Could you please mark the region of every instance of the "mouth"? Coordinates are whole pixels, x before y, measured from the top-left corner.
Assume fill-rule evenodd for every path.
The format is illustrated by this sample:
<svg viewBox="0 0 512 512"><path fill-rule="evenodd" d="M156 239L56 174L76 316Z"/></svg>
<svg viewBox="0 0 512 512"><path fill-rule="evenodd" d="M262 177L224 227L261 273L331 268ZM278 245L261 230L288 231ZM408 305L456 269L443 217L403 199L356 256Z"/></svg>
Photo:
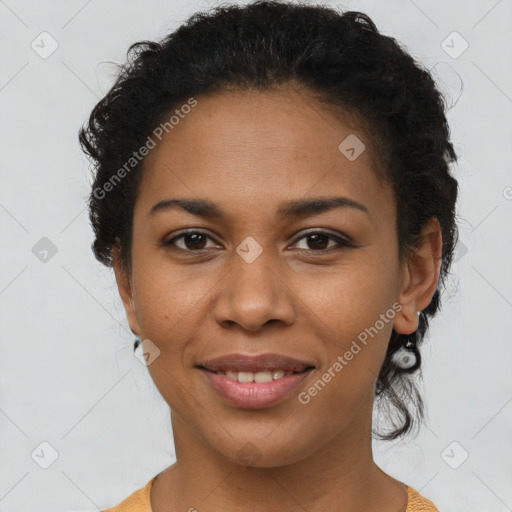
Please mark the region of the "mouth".
<svg viewBox="0 0 512 512"><path fill-rule="evenodd" d="M237 370L216 371L210 370L207 368L199 366L199 368L205 371L219 375L224 375L230 380L242 383L249 383L253 382L258 383L266 383L281 379L294 374L301 374L314 368L312 367L307 367L301 371L294 371L278 369L266 369L253 372Z"/></svg>
<svg viewBox="0 0 512 512"><path fill-rule="evenodd" d="M274 354L264 354L256 356L249 356L241 354L233 354L208 361L196 366L206 378L217 395L229 405L239 408L263 408L276 405L292 394L315 367L313 364L285 356Z"/></svg>
<svg viewBox="0 0 512 512"><path fill-rule="evenodd" d="M227 372L244 373L277 372L277 371L292 372L301 372L308 368L314 367L313 363L278 354L265 353L256 355L248 354L231 354L219 357L203 362L198 366L208 371L227 374Z"/></svg>

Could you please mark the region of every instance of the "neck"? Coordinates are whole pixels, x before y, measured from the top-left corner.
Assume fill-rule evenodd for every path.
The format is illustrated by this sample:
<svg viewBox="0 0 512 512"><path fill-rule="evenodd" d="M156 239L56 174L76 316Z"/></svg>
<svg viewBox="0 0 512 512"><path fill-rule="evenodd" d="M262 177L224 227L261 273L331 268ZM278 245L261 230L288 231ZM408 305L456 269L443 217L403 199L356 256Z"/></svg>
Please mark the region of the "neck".
<svg viewBox="0 0 512 512"><path fill-rule="evenodd" d="M317 448L313 447L311 454L288 464L271 467L252 467L241 464L219 455L219 451L199 440L187 427L176 414L171 414L177 462L158 477L154 484L151 495L153 512L166 512L172 510L205 510L216 512L246 508L254 512L280 511L284 510L313 512L329 510L344 512L357 510L402 512L407 504L407 491L401 483L385 474L373 461L371 442L371 404L362 408L347 428ZM363 417L367 428L360 428Z"/></svg>

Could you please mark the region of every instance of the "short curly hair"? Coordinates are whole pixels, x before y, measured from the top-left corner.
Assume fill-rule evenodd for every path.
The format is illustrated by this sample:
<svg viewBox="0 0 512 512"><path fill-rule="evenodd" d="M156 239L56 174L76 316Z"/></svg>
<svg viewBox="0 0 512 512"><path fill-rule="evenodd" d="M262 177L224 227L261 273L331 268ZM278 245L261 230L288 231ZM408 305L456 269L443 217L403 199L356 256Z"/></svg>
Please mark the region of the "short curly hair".
<svg viewBox="0 0 512 512"><path fill-rule="evenodd" d="M337 114L354 114L364 128L372 146L377 175L392 185L397 209L397 231L400 260L404 260L420 241L421 229L430 218L438 218L442 235L442 262L436 290L429 305L420 313L418 330L413 334L418 361L412 371L420 370L418 349L428 329L430 319L440 309L440 294L451 265L458 234L455 207L459 187L448 167L458 159L449 138L449 128L445 115L446 104L431 75L394 38L382 35L367 14L353 11L340 12L327 6L282 3L278 1L257 1L244 6L230 5L195 14L176 30L159 42L141 41L132 45L111 89L95 107L78 136L83 150L93 161L95 172L89 203L90 218L95 236L93 251L98 260L108 266L113 266L112 252L118 238L121 246L121 262L127 270L131 269L131 247L133 212L144 163L143 158L113 186L112 179L144 144L156 126L175 109L192 97L235 89L264 91L278 85L299 85ZM403 370L393 363L392 355L402 347L407 337L393 330L374 393L378 403L388 408L392 430L376 436L383 440L392 440L411 431L425 417L423 400L409 370ZM415 415L409 411L408 402L415 406Z"/></svg>

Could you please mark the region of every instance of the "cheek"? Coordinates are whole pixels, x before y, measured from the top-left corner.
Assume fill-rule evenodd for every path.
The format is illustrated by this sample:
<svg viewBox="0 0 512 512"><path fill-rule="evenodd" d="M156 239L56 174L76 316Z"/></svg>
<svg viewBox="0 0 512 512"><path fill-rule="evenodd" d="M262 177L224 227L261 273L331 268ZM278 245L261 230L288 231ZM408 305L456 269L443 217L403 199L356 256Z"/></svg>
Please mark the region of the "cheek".
<svg viewBox="0 0 512 512"><path fill-rule="evenodd" d="M391 259L388 264L385 259L367 258L359 259L341 267L334 272L315 282L308 280L298 280L296 285L302 288L304 300L315 309L319 318L323 319L329 328L335 333L340 333L345 340L349 336L355 336L364 329L373 325L380 316L390 309L396 296L398 274Z"/></svg>
<svg viewBox="0 0 512 512"><path fill-rule="evenodd" d="M176 395L178 382L186 379L186 371L196 363L198 349L203 341L211 336L211 330L215 328L212 322L210 311L212 294L216 291L223 274L215 271L204 271L200 273L191 266L180 267L171 264L163 257L148 254L145 265L134 268L133 278L138 322L141 329L141 336L152 341L159 349L159 358L148 368L157 386L163 394L170 394L169 399Z"/></svg>
<svg viewBox="0 0 512 512"><path fill-rule="evenodd" d="M352 400L354 391L367 389L378 374L384 359L396 314L399 306L396 301L397 267L392 257L374 257L369 252L367 257L344 267L325 280L322 287L315 286L311 283L303 290L309 290L308 304L315 314L308 313L308 317L317 327L317 337L323 340L325 352L324 371L330 368L334 378L329 374L325 376L334 393L339 392L344 401ZM338 370L331 368L338 360ZM344 361L339 363L340 356Z"/></svg>
<svg viewBox="0 0 512 512"><path fill-rule="evenodd" d="M203 279L198 279L191 268L180 268L175 265L171 265L166 257L160 250L151 252L142 250L139 255L134 254L133 281L136 308L141 329L146 337L163 341L167 338L166 334L179 332L192 317L211 287L206 273Z"/></svg>
<svg viewBox="0 0 512 512"><path fill-rule="evenodd" d="M329 280L329 291L322 294L316 305L316 315L309 315L310 320L317 325L316 336L323 341L323 363L310 384L304 391L299 401L310 414L310 422L315 423L314 418L322 415L322 411L329 410L331 417L330 426L317 426L324 435L333 434L342 424L346 424L364 406L373 402L374 386L385 356L396 310L393 306L393 282L387 275L372 274L369 270L360 273L354 269L354 272L348 272L336 280Z"/></svg>

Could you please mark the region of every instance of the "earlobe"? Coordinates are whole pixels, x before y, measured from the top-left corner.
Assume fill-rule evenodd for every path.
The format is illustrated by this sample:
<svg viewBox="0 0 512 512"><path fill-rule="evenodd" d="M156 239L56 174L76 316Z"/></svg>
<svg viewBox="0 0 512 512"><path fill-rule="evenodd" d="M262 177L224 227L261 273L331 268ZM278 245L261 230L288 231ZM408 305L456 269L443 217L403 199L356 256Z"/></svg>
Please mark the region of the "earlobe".
<svg viewBox="0 0 512 512"><path fill-rule="evenodd" d="M429 305L436 290L439 277L442 259L442 239L440 227L437 218L432 218L427 222L422 231L421 241L418 247L413 250L408 260L404 265L401 285L399 292L398 301L402 306L400 313L395 317L394 330L401 334L410 334L418 328L418 312L423 310Z"/></svg>
<svg viewBox="0 0 512 512"><path fill-rule="evenodd" d="M138 335L140 331L136 315L133 293L133 288L131 280L124 267L122 264L120 255L121 249L119 238L118 237L112 251L113 267L117 285L120 296L124 306L125 312L130 328L135 335Z"/></svg>

